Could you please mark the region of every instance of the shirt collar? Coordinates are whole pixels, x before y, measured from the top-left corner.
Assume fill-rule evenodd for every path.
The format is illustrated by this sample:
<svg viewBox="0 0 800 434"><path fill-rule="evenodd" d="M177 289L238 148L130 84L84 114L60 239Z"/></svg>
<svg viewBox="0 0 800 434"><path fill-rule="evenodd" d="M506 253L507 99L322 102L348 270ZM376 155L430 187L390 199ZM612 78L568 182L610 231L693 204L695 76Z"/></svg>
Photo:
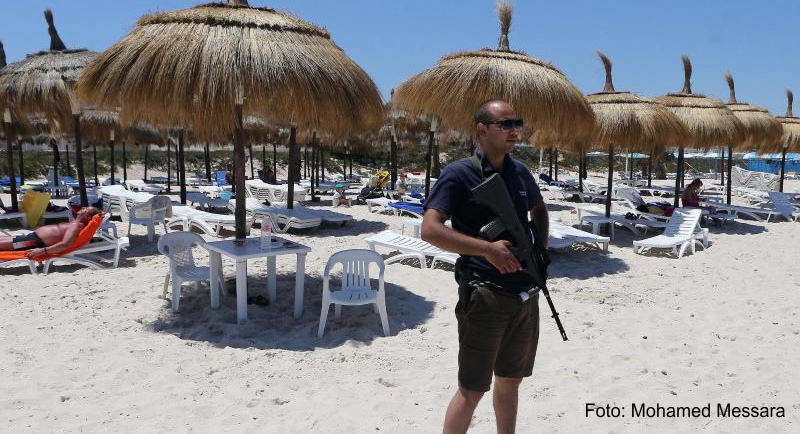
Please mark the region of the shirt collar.
<svg viewBox="0 0 800 434"><path fill-rule="evenodd" d="M475 152L475 156L477 156L480 161L482 170L485 175L489 175L496 172L496 171L487 158L481 153L480 148L476 148ZM513 164L511 158L509 154L505 154L504 158L503 167L503 172L507 171Z"/></svg>

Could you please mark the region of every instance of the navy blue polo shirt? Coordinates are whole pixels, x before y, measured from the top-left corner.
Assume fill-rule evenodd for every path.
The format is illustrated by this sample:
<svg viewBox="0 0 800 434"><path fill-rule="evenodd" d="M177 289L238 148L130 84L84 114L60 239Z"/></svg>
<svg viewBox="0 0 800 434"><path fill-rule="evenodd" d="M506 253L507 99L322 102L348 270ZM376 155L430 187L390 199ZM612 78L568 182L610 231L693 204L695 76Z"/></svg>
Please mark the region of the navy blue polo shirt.
<svg viewBox="0 0 800 434"><path fill-rule="evenodd" d="M424 203L425 209L436 209L451 218L453 230L475 237L480 237L479 230L496 217L488 207L477 204L472 198L470 190L484 181L470 158L464 158L446 166ZM527 227L529 210L544 200L530 171L521 163L506 155L500 175L512 200L518 219ZM483 257L477 256L461 255L455 267L476 272L480 277L505 287L518 288L531 285L532 280L527 274L520 272L503 275ZM480 160L485 178L496 172L489 162L477 149L475 154ZM509 233L505 232L498 239L513 241ZM532 235L528 233L530 240Z"/></svg>

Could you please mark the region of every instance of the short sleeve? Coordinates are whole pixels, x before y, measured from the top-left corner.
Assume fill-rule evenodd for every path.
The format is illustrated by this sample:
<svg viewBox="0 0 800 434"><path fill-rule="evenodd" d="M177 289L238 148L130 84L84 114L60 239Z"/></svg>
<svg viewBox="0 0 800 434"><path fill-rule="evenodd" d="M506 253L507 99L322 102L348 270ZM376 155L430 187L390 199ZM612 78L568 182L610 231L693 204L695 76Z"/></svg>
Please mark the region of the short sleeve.
<svg viewBox="0 0 800 434"><path fill-rule="evenodd" d="M531 209L538 204L543 202L543 198L541 193L532 175L528 169L522 166L520 173L520 177L524 183L527 194L528 202L528 209Z"/></svg>
<svg viewBox="0 0 800 434"><path fill-rule="evenodd" d="M450 217L454 210L454 204L462 203L465 197L463 184L458 178L455 168L456 164L451 164L445 168L431 190L429 196L424 203L424 210L433 209L441 212Z"/></svg>

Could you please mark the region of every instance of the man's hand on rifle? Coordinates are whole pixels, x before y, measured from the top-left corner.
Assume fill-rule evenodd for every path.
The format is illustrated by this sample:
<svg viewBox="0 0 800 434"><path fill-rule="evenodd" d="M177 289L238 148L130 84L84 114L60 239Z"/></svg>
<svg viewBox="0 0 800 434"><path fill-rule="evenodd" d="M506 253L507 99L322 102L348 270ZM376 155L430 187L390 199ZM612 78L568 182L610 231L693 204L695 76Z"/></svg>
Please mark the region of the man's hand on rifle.
<svg viewBox="0 0 800 434"><path fill-rule="evenodd" d="M507 240L499 240L494 242L489 243L489 247L483 256L489 262L503 274L513 273L521 270L521 264L509 249L513 244Z"/></svg>

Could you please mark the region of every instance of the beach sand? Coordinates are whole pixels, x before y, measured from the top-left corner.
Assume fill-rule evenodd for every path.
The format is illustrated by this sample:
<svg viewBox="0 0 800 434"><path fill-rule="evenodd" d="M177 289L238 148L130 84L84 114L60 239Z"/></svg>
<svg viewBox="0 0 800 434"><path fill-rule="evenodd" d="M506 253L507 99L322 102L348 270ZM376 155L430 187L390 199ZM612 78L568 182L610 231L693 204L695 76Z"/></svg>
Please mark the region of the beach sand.
<svg viewBox="0 0 800 434"><path fill-rule="evenodd" d="M336 209L356 217L351 224L289 234L287 238L312 247L306 262L305 299L302 318L293 319L294 259L278 258L278 303L265 307L250 305L248 324L235 325L235 295L226 295L219 310L210 309L207 285L184 288L179 315L160 297L168 263L146 239L144 227L135 227L118 269L93 271L83 267L60 265L48 276L31 276L25 267L0 270L0 337L1 431L11 433L107 433L111 432L232 433L419 433L440 432L445 408L457 385L456 286L451 268L421 269L412 262L390 264L386 271L386 297L391 335L384 338L377 315L370 306L344 307L340 321L330 315L323 339L316 338L321 302L321 273L329 255L344 248L367 248L364 238L385 229L400 230L402 217L367 213L365 205ZM800 430L800 378L795 365L800 356L800 331L797 254L800 225L784 221L764 224L742 220L710 229L710 248L678 259L655 254L634 255L631 232L619 228L607 254L588 246L553 252L549 286L570 340L562 342L543 299L541 303L541 338L533 377L522 382L517 432L561 433L791 433ZM678 418L632 417L631 406L712 406L712 417ZM744 406L783 406L786 416L766 418L721 417L716 414L717 403ZM471 433L495 432L491 397L487 395L476 410ZM545 194L553 216L577 225L576 204L552 200ZM251 296L265 289L266 263L252 260L249 268ZM624 417L586 416L586 404L619 406ZM233 263L225 260L226 292L233 290ZM197 249L197 262L207 263L208 255ZM121 235L127 235L126 224L117 222ZM792 180L786 191L800 187Z"/></svg>

